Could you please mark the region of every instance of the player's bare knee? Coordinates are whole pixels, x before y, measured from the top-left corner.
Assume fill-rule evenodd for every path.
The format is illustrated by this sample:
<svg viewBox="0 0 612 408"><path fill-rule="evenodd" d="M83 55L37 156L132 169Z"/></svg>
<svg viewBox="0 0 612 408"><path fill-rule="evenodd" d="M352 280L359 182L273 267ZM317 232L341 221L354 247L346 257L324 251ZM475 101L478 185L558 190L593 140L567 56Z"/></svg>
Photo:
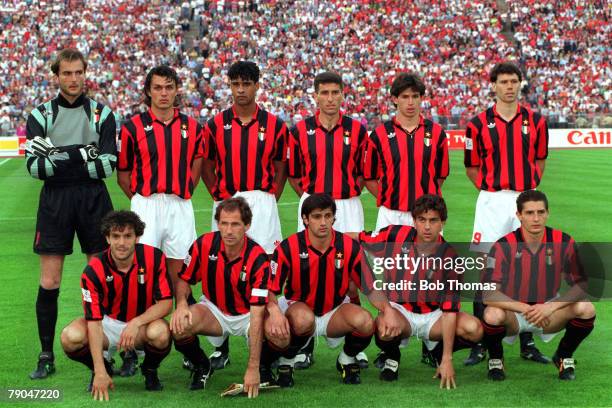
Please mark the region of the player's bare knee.
<svg viewBox="0 0 612 408"><path fill-rule="evenodd" d="M169 344L170 338L170 333L168 325L164 320L158 319L148 324L145 332L147 340L149 343L159 348L165 348Z"/></svg>
<svg viewBox="0 0 612 408"><path fill-rule="evenodd" d="M306 314L302 315L297 315L293 316L290 320L290 325L293 331L297 335L303 335L309 333L313 330L315 324L314 315Z"/></svg>
<svg viewBox="0 0 612 408"><path fill-rule="evenodd" d="M77 350L81 348L85 345L87 337L86 332L81 328L74 324L70 324L62 330L60 339L62 346L65 351L70 352Z"/></svg>
<svg viewBox="0 0 612 408"><path fill-rule="evenodd" d="M370 313L364 309L362 309L357 313L352 314L352 322L353 329L361 333L372 333L374 330L374 322L372 317Z"/></svg>
<svg viewBox="0 0 612 408"><path fill-rule="evenodd" d="M483 335L483 329L481 324L479 320L475 318L467 318L462 320L462 324L458 327L457 334L461 337L469 341L473 342L477 342L481 340Z"/></svg>
<svg viewBox="0 0 612 408"><path fill-rule="evenodd" d="M591 302L587 301L577 302L573 304L573 309L576 317L583 319L589 319L595 317L596 312L594 306Z"/></svg>
<svg viewBox="0 0 612 408"><path fill-rule="evenodd" d="M490 325L503 325L505 320L505 310L495 307L489 306L484 309L483 319L486 323Z"/></svg>

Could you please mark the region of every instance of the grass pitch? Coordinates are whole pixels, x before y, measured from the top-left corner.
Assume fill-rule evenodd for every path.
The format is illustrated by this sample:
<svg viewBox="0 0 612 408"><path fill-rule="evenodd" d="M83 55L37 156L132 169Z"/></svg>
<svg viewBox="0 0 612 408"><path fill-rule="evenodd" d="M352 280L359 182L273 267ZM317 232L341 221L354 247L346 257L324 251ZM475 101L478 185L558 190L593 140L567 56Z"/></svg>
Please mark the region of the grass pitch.
<svg viewBox="0 0 612 408"><path fill-rule="evenodd" d="M518 345L505 346L507 380L500 384L486 380L486 366L465 367L461 364L468 351L457 352L454 356L458 388L452 391L440 390L437 381L432 379L433 370L420 363L420 342L412 341L408 348L403 350L399 381L390 385L378 381L378 371L372 367L362 372L362 386L342 386L334 366L338 350L330 350L322 341L317 344L313 368L295 373L296 386L292 389L269 391L253 402L241 397L221 399L218 395L231 382L241 382L247 354L244 339L231 340L231 363L225 370L215 373L204 392L187 391L188 372L182 369L180 355L174 350L160 367L160 377L166 388L160 393L145 393L142 377L116 378L111 400L112 406L216 406L347 406L518 406L612 406L612 394L609 390L612 362L609 343L612 338L612 308L606 302L598 302L595 330L574 355L578 361L576 381L560 383L555 368L521 360ZM90 375L84 367L67 359L63 354L59 342L59 331L74 318L82 315L78 278L84 266L84 259L75 242L75 254L66 258L59 305L60 309L55 347L57 373L46 380L34 382L26 376L34 367L39 349L34 308L39 276L38 258L31 252L40 183L27 175L23 159L0 160L0 264L3 270L0 286L0 309L3 317L0 326L0 387L5 388L53 388L63 390L63 400L54 406L82 407L95 404L84 390ZM550 225L568 232L578 241L612 242L610 227L612 194L610 179L611 150L558 150L550 152L540 189L548 194L551 207ZM456 242L470 241L477 192L465 176L461 152L451 152L451 174L442 189L449 208L449 219L445 228L445 239ZM284 237L294 232L297 220L297 197L287 183L279 207ZM211 218L211 200L201 184L193 197L198 234L209 230ZM374 197L364 193L362 200L366 217L366 229L374 227L377 212ZM129 203L118 187L114 177L107 182L115 208L129 208ZM536 342L543 352L552 356L560 337L549 343ZM376 355L377 348L372 344L367 351L371 362ZM202 340L208 354L212 351L211 345ZM471 304L464 304L464 310L471 310Z"/></svg>

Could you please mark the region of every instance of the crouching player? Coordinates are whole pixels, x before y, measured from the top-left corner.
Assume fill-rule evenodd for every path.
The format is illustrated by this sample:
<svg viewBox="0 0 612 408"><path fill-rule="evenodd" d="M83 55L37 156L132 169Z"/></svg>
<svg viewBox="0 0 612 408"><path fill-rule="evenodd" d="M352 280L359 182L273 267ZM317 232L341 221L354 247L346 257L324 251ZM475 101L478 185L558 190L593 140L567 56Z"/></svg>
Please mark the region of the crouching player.
<svg viewBox="0 0 612 408"><path fill-rule="evenodd" d="M101 228L110 248L92 257L80 278L85 317L74 320L62 331L61 342L64 350L68 357L85 365L93 371L90 389L95 400L109 400L108 390L114 388L110 363L103 356L103 350L108 350L110 355L118 349L131 351L135 349L144 350L145 357L140 369L145 379L145 388L151 392L163 389L157 374L157 369L170 350L170 330L164 319L172 310L172 291L169 276L166 269L166 260L161 250L138 242L144 231L145 225L136 214L130 211L116 211L105 215Z"/></svg>
<svg viewBox="0 0 612 408"><path fill-rule="evenodd" d="M529 190L520 194L516 201L518 218L522 226L497 241L491 250L488 261L490 267L484 278L486 283L495 283L498 290L485 293L484 332L484 342L489 351L488 379L500 381L505 379L502 339L512 343L520 333L529 332L539 335L547 343L560 331L566 329L552 360L559 371L559 378L563 380L575 380L575 363L572 357L578 346L594 329L595 309L592 303L585 300L586 279L573 238L563 232L546 226L549 213L547 197L541 191ZM566 281L570 287L563 295L559 296L562 279Z"/></svg>
<svg viewBox="0 0 612 408"><path fill-rule="evenodd" d="M415 260L421 259L421 263L413 269L400 266L381 271L381 282L373 287L385 291L392 308L379 314L376 320L375 342L380 349L384 365L381 370L380 379L384 381L397 381L400 359L400 345L406 345L410 336L421 338L438 368L435 376L441 378L440 388L456 388L455 375L451 354L456 350L471 347L482 338L482 327L477 318L460 311L459 292L450 281L460 281L462 276L441 266L453 263L446 262L457 256L454 250L440 235L447 218L447 209L443 198L432 195L423 195L415 201L411 209L415 226L390 225L375 233L360 233L359 238L365 250L388 257L395 258L400 252ZM438 282L444 287L434 290L418 290L423 281ZM386 284L407 282L405 290L395 290L396 286L380 286ZM378 272L374 264L374 273Z"/></svg>
<svg viewBox="0 0 612 408"><path fill-rule="evenodd" d="M190 390L203 389L212 372L211 364L199 345L198 335L206 335L214 346L221 346L230 334L248 337L249 357L244 377L244 387L250 398L258 395L260 382L271 382L270 372L260 373L260 356L262 347L270 271L268 257L264 249L245 235L252 221L252 213L246 200L242 197L228 198L216 207L215 217L219 230L202 235L192 245L176 287L176 309L171 318L171 325L176 349L194 364ZM190 285L202 282L202 297L199 303L189 306L187 300L190 293ZM268 317L284 320L277 308L269 311ZM275 339L282 348L284 339Z"/></svg>
<svg viewBox="0 0 612 408"><path fill-rule="evenodd" d="M369 346L374 329L373 319L369 312L357 305L350 303L347 295L350 285L366 288L371 284L362 283L362 278L369 275L364 262L361 246L349 236L333 229L336 207L334 200L327 194L313 194L304 200L300 213L306 229L287 238L275 249L271 266L274 277L274 291L279 294L284 286L284 296L278 299L279 306L284 312L290 327L290 340L287 348L279 351L281 356L278 369L278 384L286 388L294 385L293 372L294 357L312 336L325 336L329 345L336 348L344 340L344 346L338 357L336 366L345 384L361 384L360 367L355 357ZM381 310L390 307L387 301L371 298L371 302Z"/></svg>

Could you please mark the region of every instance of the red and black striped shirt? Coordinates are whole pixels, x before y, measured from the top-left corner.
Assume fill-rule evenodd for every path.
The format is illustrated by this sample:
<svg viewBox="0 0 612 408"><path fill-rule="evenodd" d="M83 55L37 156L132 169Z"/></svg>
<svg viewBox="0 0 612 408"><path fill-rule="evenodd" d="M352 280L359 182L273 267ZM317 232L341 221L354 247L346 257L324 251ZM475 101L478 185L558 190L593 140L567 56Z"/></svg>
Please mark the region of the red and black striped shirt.
<svg viewBox="0 0 612 408"><path fill-rule="evenodd" d="M284 296L289 300L304 302L311 308L316 316L321 316L342 304L349 288L349 281L353 281L358 287L362 287L362 274L364 266L362 262L363 253L360 244L347 235L337 231L333 231L333 238L327 250L322 253L312 247L306 229L289 237L280 243L273 254L272 269L274 277L273 282L273 291L278 294L284 288Z"/></svg>
<svg viewBox="0 0 612 408"><path fill-rule="evenodd" d="M303 190L309 194L322 193L330 194L334 199L344 199L359 196L361 189L358 183L358 178L363 172L363 155L367 138L367 132L365 128L360 122L345 115L341 115L337 124L329 131L322 126L317 111L315 115L297 123L290 133L289 138L289 177L300 178Z"/></svg>
<svg viewBox="0 0 612 408"><path fill-rule="evenodd" d="M189 199L193 192L193 183L192 166L195 159L203 156L203 129L196 120L181 113L176 108L172 121L167 125L155 117L153 113L149 108L148 112L142 113L131 118L123 125L120 136L118 170L123 171L131 171L131 177L130 190L143 196L149 196L156 193L174 194L185 199Z"/></svg>
<svg viewBox="0 0 612 408"><path fill-rule="evenodd" d="M448 144L446 134L440 125L422 117L419 124L412 132L406 132L395 118L384 123L371 133L366 146L364 169L364 179L369 180L378 180L378 189L377 206L384 206L390 209L402 211L409 211L414 201L424 194L431 194L441 196L441 189L437 180L446 178L449 173Z"/></svg>
<svg viewBox="0 0 612 408"><path fill-rule="evenodd" d="M89 320L101 320L106 315L117 320L127 322L143 313L156 302L163 299L172 299L173 295L171 283L166 267L166 258L160 249L144 244L136 244L132 268L126 273L118 270L111 256L110 248L92 257L81 276L81 285L85 318Z"/></svg>
<svg viewBox="0 0 612 408"><path fill-rule="evenodd" d="M268 257L264 249L251 239L245 236L242 252L235 260L228 260L220 232L205 233L194 242L186 259L179 277L191 285L202 282L202 293L225 314L235 316L250 313L250 305L267 305L270 274Z"/></svg>
<svg viewBox="0 0 612 408"><path fill-rule="evenodd" d="M248 191L259 190L271 193L275 192L274 178L275 172L273 161L285 162L287 158L287 145L288 131L284 122L272 114L258 107L250 122L242 124L233 107L218 114L207 123L204 133L205 144L204 157L215 162L216 182L213 188L213 198L218 201L229 198L239 191Z"/></svg>
<svg viewBox="0 0 612 408"><path fill-rule="evenodd" d="M535 161L547 159L548 151L548 129L544 117L524 106L518 105L516 114L512 120L506 121L498 114L494 106L481 113L472 119L466 129L464 153L464 161L465 167L479 167L477 183L481 190L492 191L509 190L524 191L536 188L541 180L541 171Z"/></svg>
<svg viewBox="0 0 612 408"><path fill-rule="evenodd" d="M359 239L365 250L377 258L394 258L398 255L416 259L421 258L420 264L414 270L410 265L399 268L384 268L383 274L377 274L376 278L388 283L414 282L414 290L407 289L401 290L383 290L388 300L400 304L407 310L414 313L423 314L440 309L445 312L458 312L460 308L460 294L456 287L456 283L452 286L451 281L462 282L462 275L457 273L452 269L447 269L444 265L451 265L450 261L457 257L456 251L440 236L433 254L426 256L419 254L416 245L417 232L415 228L403 225L390 225L375 233L360 232ZM420 290L420 281L439 282L443 285L441 290ZM376 268L372 268L375 273Z"/></svg>
<svg viewBox="0 0 612 408"><path fill-rule="evenodd" d="M533 304L545 302L557 296L563 279L570 285L586 281L586 277L579 256L576 243L571 236L561 231L546 227L539 249L534 253L529 249L523 238L522 227L504 236L495 243L490 252L488 262L489 267L486 272L484 282L496 283L498 291L517 301Z"/></svg>

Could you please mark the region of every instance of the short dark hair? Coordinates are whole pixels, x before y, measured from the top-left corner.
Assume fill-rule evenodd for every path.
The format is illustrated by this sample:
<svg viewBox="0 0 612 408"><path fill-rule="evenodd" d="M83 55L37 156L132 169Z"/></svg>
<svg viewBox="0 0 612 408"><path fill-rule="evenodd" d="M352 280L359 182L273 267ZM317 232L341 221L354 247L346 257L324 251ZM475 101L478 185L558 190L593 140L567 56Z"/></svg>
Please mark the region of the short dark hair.
<svg viewBox="0 0 612 408"><path fill-rule="evenodd" d="M522 74L518 66L511 62L506 61L502 62L496 64L492 69L490 73L490 82L492 83L496 82L499 75L502 74L517 74L519 81L522 81Z"/></svg>
<svg viewBox="0 0 612 408"><path fill-rule="evenodd" d="M428 211L437 211L440 217L441 221L446 221L448 212L447 211L447 207L443 198L442 197L430 194L425 194L418 198L413 204L411 208L411 213L414 219L415 218L424 213Z"/></svg>
<svg viewBox="0 0 612 408"><path fill-rule="evenodd" d="M143 235L145 228L145 224L135 212L127 210L120 210L116 211L111 211L104 216L101 222L101 232L107 238L113 230L122 230L129 226L133 228L136 236L139 237Z"/></svg>
<svg viewBox="0 0 612 408"><path fill-rule="evenodd" d="M80 60L83 64L85 72L87 68L87 63L82 53L76 49L71 48L67 48L60 51L51 65L51 70L56 76L59 75L60 63L63 61L71 61Z"/></svg>
<svg viewBox="0 0 612 408"><path fill-rule="evenodd" d="M519 194L516 201L517 209L518 213L521 213L526 202L536 202L540 201L544 202L545 208L548 211L548 201L546 196L543 192L536 190L526 190Z"/></svg>
<svg viewBox="0 0 612 408"><path fill-rule="evenodd" d="M215 221L219 222L220 220L221 211L230 212L239 211L240 213L242 222L246 225L251 224L252 218L252 212L246 200L242 197L233 197L223 201L217 206L214 217Z"/></svg>
<svg viewBox="0 0 612 408"><path fill-rule="evenodd" d="M246 80L250 80L255 83L259 82L260 72L259 68L254 62L250 61L237 61L231 65L228 71L228 77L232 80L239 79Z"/></svg>
<svg viewBox="0 0 612 408"><path fill-rule="evenodd" d="M302 217L306 216L307 217L315 210L322 210L331 209L333 214L336 215L336 204L333 198L328 194L313 194L306 198L303 203L301 209L301 215Z"/></svg>
<svg viewBox="0 0 612 408"><path fill-rule="evenodd" d="M338 84L342 91L344 83L343 85L342 77L338 73L330 71L326 71L316 75L314 81L314 86L315 92L318 92L319 88L321 84L326 84L330 83L334 84Z"/></svg>
<svg viewBox="0 0 612 408"><path fill-rule="evenodd" d="M420 97L424 95L426 89L424 83L416 73L409 72L409 73L404 72L397 75L392 83L390 92L392 96L398 97L403 91L409 88L419 93Z"/></svg>
<svg viewBox="0 0 612 408"><path fill-rule="evenodd" d="M179 77L177 73L174 69L167 65L160 65L151 69L148 73L145 80L144 88L145 102L147 106L151 106L151 99L149 95L152 79L154 75L167 78L176 84L177 89L181 87L181 82ZM175 101L175 105L179 104L178 103L178 96Z"/></svg>

